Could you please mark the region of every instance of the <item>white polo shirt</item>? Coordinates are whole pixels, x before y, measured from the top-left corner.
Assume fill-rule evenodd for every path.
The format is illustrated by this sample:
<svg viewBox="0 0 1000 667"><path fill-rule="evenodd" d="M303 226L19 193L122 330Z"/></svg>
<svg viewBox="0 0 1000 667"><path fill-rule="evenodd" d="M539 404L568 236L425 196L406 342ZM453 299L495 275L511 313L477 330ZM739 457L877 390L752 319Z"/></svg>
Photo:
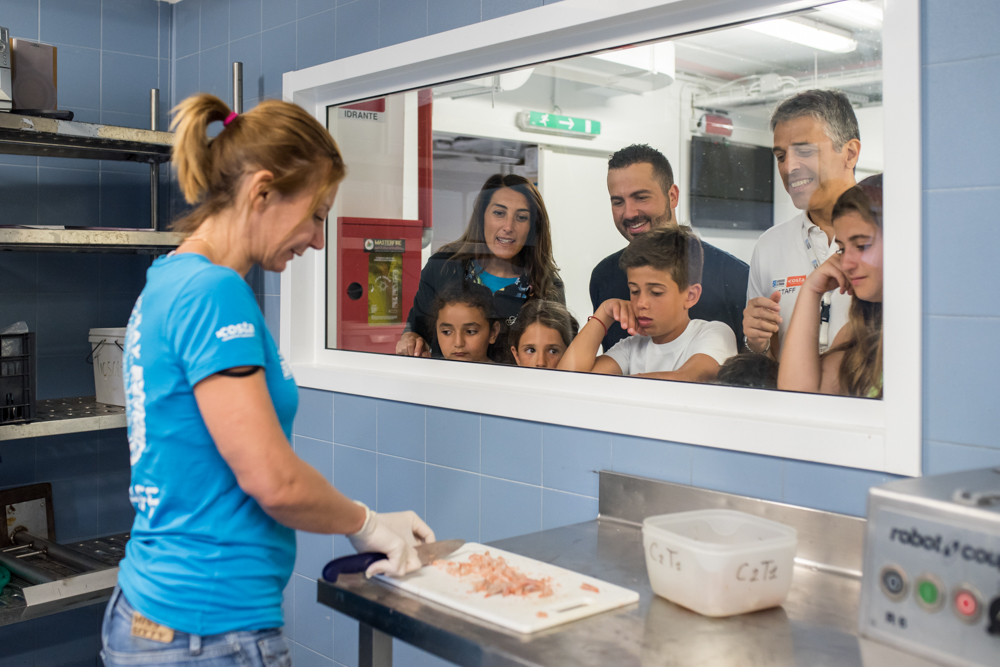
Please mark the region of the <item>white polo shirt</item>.
<svg viewBox="0 0 1000 667"><path fill-rule="evenodd" d="M770 228L761 235L755 247L750 264L747 297L748 301L756 297L768 297L775 291L781 292L780 309L779 341L783 342L791 320L798 293L806 278L814 269L813 262L815 249L815 259L820 265L838 249L833 239L828 242L825 232L809 220L806 212L802 212L788 221ZM840 329L847 321L851 299L850 294L840 294L839 290L833 290L828 335L828 345L832 343ZM805 244L808 237L811 249Z"/></svg>
<svg viewBox="0 0 1000 667"><path fill-rule="evenodd" d="M606 354L618 364L623 374L627 376L650 372L667 372L677 370L695 354L705 354L712 357L721 365L729 358L737 354L735 335L730 327L724 323L716 321L691 320L682 334L672 341L662 344L654 344L649 336L631 336L621 340L610 349Z"/></svg>

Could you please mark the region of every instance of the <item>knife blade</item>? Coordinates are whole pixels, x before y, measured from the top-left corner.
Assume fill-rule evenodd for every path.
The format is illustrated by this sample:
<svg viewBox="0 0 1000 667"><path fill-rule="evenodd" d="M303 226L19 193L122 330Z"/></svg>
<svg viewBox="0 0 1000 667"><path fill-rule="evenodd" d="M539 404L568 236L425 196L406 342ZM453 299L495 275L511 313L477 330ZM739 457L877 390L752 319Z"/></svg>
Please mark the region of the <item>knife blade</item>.
<svg viewBox="0 0 1000 667"><path fill-rule="evenodd" d="M419 545L415 549L422 565L426 566L436 561L449 555L463 546L465 543L465 539L454 539Z"/></svg>
<svg viewBox="0 0 1000 667"><path fill-rule="evenodd" d="M383 553L367 552L342 557L331 560L323 569L322 574L323 579L331 583L335 582L340 574L348 574L365 572L371 564L388 557ZM459 539L453 539L415 546L415 550L423 567L452 553L465 544L465 540Z"/></svg>

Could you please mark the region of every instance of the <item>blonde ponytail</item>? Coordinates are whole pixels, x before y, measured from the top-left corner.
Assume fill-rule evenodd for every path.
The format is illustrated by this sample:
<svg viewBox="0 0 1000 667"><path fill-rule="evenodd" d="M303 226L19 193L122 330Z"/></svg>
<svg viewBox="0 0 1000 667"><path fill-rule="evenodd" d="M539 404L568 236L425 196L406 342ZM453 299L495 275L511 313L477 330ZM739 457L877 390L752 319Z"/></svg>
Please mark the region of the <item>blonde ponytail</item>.
<svg viewBox="0 0 1000 667"><path fill-rule="evenodd" d="M232 113L224 101L210 94L198 94L184 100L173 109L174 118L171 124L175 137L172 159L185 200L196 205L195 209L172 225L174 230L186 234L194 232L207 218L235 205L243 176L258 170L268 170L274 175L269 187L282 196L291 196L315 187L314 207L345 175L346 167L335 141L322 125L299 106L278 100L265 100L250 111L233 118L215 138L209 138L207 132L210 123L226 120Z"/></svg>
<svg viewBox="0 0 1000 667"><path fill-rule="evenodd" d="M196 204L210 187L209 175L212 171L212 155L207 130L210 123L224 120L230 113L229 107L219 98L207 93L186 98L172 110L175 115L170 127L175 134L175 140L172 160L177 170L179 184L185 199L189 204Z"/></svg>

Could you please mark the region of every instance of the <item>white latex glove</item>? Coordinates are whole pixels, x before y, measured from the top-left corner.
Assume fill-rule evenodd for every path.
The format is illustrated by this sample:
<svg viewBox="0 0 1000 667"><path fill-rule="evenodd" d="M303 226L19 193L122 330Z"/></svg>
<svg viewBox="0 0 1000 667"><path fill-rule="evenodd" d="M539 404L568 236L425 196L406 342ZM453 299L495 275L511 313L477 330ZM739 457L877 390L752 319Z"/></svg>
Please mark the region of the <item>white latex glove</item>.
<svg viewBox="0 0 1000 667"><path fill-rule="evenodd" d="M413 547L420 544L435 542L434 532L412 511L378 514L359 502L366 511L366 519L361 529L356 533L347 536L357 552L378 552L386 554L387 559L375 562L366 570L366 576L370 577L376 574L385 574L395 577L400 577L421 567L421 563Z"/></svg>

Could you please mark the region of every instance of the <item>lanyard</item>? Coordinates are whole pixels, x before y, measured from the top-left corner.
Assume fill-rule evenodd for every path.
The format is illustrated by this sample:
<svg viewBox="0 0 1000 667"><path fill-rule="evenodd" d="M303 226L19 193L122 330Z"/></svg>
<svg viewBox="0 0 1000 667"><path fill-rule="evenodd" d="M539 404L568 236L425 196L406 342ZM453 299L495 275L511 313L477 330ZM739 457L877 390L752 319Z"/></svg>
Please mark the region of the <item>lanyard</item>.
<svg viewBox="0 0 1000 667"><path fill-rule="evenodd" d="M833 291L828 291L822 295L820 312L819 350L821 354L826 351L830 344L829 338L830 316ZM802 238L807 251L807 256L811 255L811 262L814 270L820 266L819 257L809 238L808 227L808 219L803 221L801 229Z"/></svg>

